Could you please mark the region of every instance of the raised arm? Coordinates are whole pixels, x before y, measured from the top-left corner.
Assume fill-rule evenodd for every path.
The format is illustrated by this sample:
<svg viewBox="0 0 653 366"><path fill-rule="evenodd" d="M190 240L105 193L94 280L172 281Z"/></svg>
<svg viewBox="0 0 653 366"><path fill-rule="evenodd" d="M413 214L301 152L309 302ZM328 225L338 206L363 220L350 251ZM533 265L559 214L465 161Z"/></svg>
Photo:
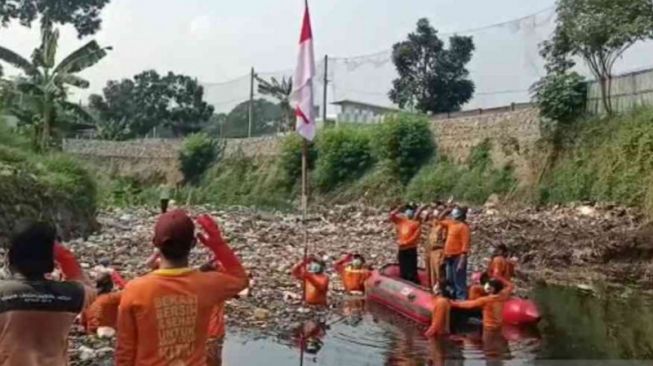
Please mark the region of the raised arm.
<svg viewBox="0 0 653 366"><path fill-rule="evenodd" d="M426 221L421 219L421 215L425 209L426 209L430 206L426 205L423 205L418 207L415 213L415 218L418 219L416 220L421 222Z"/></svg>
<svg viewBox="0 0 653 366"><path fill-rule="evenodd" d="M220 263L223 269L221 275L225 275L231 277L233 281L230 281L233 286L229 286L227 297L233 297L248 286L249 280L246 272L240 261L231 248L227 244L222 237L219 227L211 217L207 215L202 215L196 220L204 231L205 234L198 234L198 238L209 250L213 252L213 258Z"/></svg>
<svg viewBox="0 0 653 366"><path fill-rule="evenodd" d="M84 289L84 308L88 307L93 302L97 295L97 290L88 277L82 269L73 253L67 248L58 242L55 242L54 247L54 258L60 267L64 277L66 280L80 283Z"/></svg>
<svg viewBox="0 0 653 366"><path fill-rule="evenodd" d="M304 279L307 273L306 269L306 265L310 262L310 258L306 258L295 265L291 271L291 275L297 279L302 280Z"/></svg>
<svg viewBox="0 0 653 366"><path fill-rule="evenodd" d="M353 256L352 254L346 254L346 255L341 258L341 259L334 263L334 267L336 271L336 272L341 273L345 270L346 265L352 260Z"/></svg>
<svg viewBox="0 0 653 366"><path fill-rule="evenodd" d="M396 223L399 219L399 214L404 207L405 206L398 206L390 212L389 219L391 221Z"/></svg>

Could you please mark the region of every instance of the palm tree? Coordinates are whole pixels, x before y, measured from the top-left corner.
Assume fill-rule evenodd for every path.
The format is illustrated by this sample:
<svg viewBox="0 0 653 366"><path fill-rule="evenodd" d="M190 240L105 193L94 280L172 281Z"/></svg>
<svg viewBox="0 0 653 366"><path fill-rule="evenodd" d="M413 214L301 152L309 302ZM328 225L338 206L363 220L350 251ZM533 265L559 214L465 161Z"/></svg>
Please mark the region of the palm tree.
<svg viewBox="0 0 653 366"><path fill-rule="evenodd" d="M264 95L270 96L278 101L282 112L282 119L280 127L281 132L291 129L293 111L290 102L290 95L292 91L292 77L286 79L284 76L279 82L275 77L271 77L270 81L260 78L257 74L256 78L258 82L258 92Z"/></svg>
<svg viewBox="0 0 653 366"><path fill-rule="evenodd" d="M3 90L4 99L9 101L9 110L24 123L31 124L34 128L37 147L46 148L49 142L58 114L66 113L76 115L87 121L93 118L79 105L66 101L67 93L67 87L88 88L90 83L76 74L96 64L108 54L110 47L100 47L95 40L89 42L63 59L59 64L55 64L55 58L58 46L59 31L49 26L43 26L41 32L42 37L41 44L33 53L30 61L10 50L0 46L0 60L5 62L23 71L25 75L18 78L13 82L13 86Z"/></svg>

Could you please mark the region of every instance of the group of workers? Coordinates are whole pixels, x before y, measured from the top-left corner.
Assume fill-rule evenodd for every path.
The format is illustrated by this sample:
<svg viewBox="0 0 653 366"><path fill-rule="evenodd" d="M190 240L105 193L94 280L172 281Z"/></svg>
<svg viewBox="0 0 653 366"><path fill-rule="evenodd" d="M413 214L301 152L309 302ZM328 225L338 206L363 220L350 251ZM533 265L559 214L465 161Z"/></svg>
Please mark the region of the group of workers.
<svg viewBox="0 0 653 366"><path fill-rule="evenodd" d="M217 365L221 362L221 338L224 334L223 302L236 296L249 285L248 276L240 261L224 240L218 226L209 215L200 215L194 222L186 212L176 209L160 215L154 229L153 244L156 249L152 266L154 270L125 284L118 273L106 262L93 269L95 283L85 274L73 253L58 241L53 226L44 223L31 221L18 224L11 236L7 256L11 278L0 283L0 365L15 366L63 366L68 364L68 334L79 313L83 324L89 333L111 335L113 331L117 339L115 366ZM189 255L198 240L212 253L211 259L198 270L190 268ZM61 281L50 277L57 266L61 272ZM113 286L124 287L121 291L113 291ZM200 229L196 235L196 223Z"/></svg>
<svg viewBox="0 0 653 366"><path fill-rule="evenodd" d="M224 240L216 222L209 215L201 215L194 220L183 210L175 209L161 214L154 228L153 243L155 250L146 263L151 272L126 282L105 258L92 271L94 282L87 276L71 251L61 244L53 227L45 223L30 221L18 224L10 239L7 257L11 278L0 283L0 365L58 366L67 364L67 336L79 313L81 322L88 333L117 338L115 366L149 365L220 365L224 332L224 302L235 297L248 286L248 275L237 257ZM514 267L507 258L506 248L502 246L479 283L467 289L467 256L470 250L470 230L466 220L467 209L459 207L417 207L409 205L391 211L390 219L396 226L400 275L405 280L422 285L417 267L418 249L424 224L431 224L425 261L428 269L427 283L433 290L434 301L433 320L425 335L435 336L449 333L449 313L451 308L482 308L484 326L489 330L501 329L501 306L513 290L510 278ZM325 264L320 258L309 256L292 268L292 275L303 282L304 302L313 305L326 305L329 282ZM340 274L345 292L363 293L371 271L360 254L348 254L333 264L335 271ZM213 254L207 262L195 269L189 264L189 255L198 240ZM56 267L61 273L61 279L51 277Z"/></svg>

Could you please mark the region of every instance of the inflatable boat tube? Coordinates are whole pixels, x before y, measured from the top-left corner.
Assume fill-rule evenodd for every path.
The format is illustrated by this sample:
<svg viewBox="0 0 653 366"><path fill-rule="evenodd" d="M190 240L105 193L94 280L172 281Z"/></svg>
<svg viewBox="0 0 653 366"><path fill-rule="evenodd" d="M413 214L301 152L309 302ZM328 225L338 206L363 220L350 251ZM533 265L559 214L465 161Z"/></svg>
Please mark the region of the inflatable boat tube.
<svg viewBox="0 0 653 366"><path fill-rule="evenodd" d="M366 282L366 299L380 304L417 322L425 325L430 323L433 306L431 293L427 287L417 285L399 278L399 268L397 264L389 264L374 272ZM519 326L537 323L540 317L537 307L532 301L518 298L511 298L504 304L504 324ZM478 317L480 313L454 309L452 313L452 318L461 317ZM419 269L419 279L422 284L427 284L426 271Z"/></svg>

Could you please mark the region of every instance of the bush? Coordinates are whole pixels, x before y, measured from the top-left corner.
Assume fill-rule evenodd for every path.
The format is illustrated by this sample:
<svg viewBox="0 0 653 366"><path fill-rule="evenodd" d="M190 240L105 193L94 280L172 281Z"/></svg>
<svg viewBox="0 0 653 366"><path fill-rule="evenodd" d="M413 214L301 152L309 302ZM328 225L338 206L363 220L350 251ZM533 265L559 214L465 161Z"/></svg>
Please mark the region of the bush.
<svg viewBox="0 0 653 366"><path fill-rule="evenodd" d="M587 85L584 77L575 72L560 74L551 74L546 76L532 86L531 90L533 95L533 99L538 105L541 115L551 120L566 124L572 122L582 115L585 111L587 96Z"/></svg>
<svg viewBox="0 0 653 366"><path fill-rule="evenodd" d="M491 143L488 139L473 148L471 152L466 165L456 165L443 158L422 168L409 184L406 191L406 199L426 202L446 199L452 196L456 199L471 203L479 204L485 202L491 194L506 194L516 187L517 182L513 174L513 168L508 165L501 169L493 168L491 158Z"/></svg>
<svg viewBox="0 0 653 366"><path fill-rule="evenodd" d="M337 128L326 130L318 137L317 144L317 148L320 153L317 162L316 170L315 174L317 186L323 190L328 190L332 189L339 184L359 177L363 175L373 162L370 144L371 138L369 130L352 128Z"/></svg>
<svg viewBox="0 0 653 366"><path fill-rule="evenodd" d="M432 158L434 151L434 145L432 133L427 119L423 117L406 114L402 114L390 118L380 125L374 134L373 141L373 146L376 156L379 161L386 160L391 161L398 171L398 174L402 182L406 183L415 175L422 165Z"/></svg>
<svg viewBox="0 0 653 366"><path fill-rule="evenodd" d="M53 155L41 160L37 165L41 170L41 180L48 183L51 189L55 190L68 197L78 205L94 213L96 208L97 190L95 180L87 170L83 168L79 161L64 155Z"/></svg>
<svg viewBox="0 0 653 366"><path fill-rule="evenodd" d="M292 185L296 182L301 180L302 158L302 151L303 141L302 137L295 133L291 133L284 138L281 145L281 155L279 160L282 171L290 185ZM314 144L309 144L308 151L308 159L309 169L313 168L318 155Z"/></svg>
<svg viewBox="0 0 653 366"><path fill-rule="evenodd" d="M349 202L361 200L368 203L377 204L386 206L393 205L399 202L404 194L404 187L397 173L398 169L393 162L387 160L379 162L367 173L338 195L337 201L350 203Z"/></svg>
<svg viewBox="0 0 653 366"><path fill-rule="evenodd" d="M179 155L180 168L186 182L194 184L198 183L201 177L214 162L217 161L223 150L223 146L216 140L203 133L197 133L189 136L184 140L182 148Z"/></svg>

